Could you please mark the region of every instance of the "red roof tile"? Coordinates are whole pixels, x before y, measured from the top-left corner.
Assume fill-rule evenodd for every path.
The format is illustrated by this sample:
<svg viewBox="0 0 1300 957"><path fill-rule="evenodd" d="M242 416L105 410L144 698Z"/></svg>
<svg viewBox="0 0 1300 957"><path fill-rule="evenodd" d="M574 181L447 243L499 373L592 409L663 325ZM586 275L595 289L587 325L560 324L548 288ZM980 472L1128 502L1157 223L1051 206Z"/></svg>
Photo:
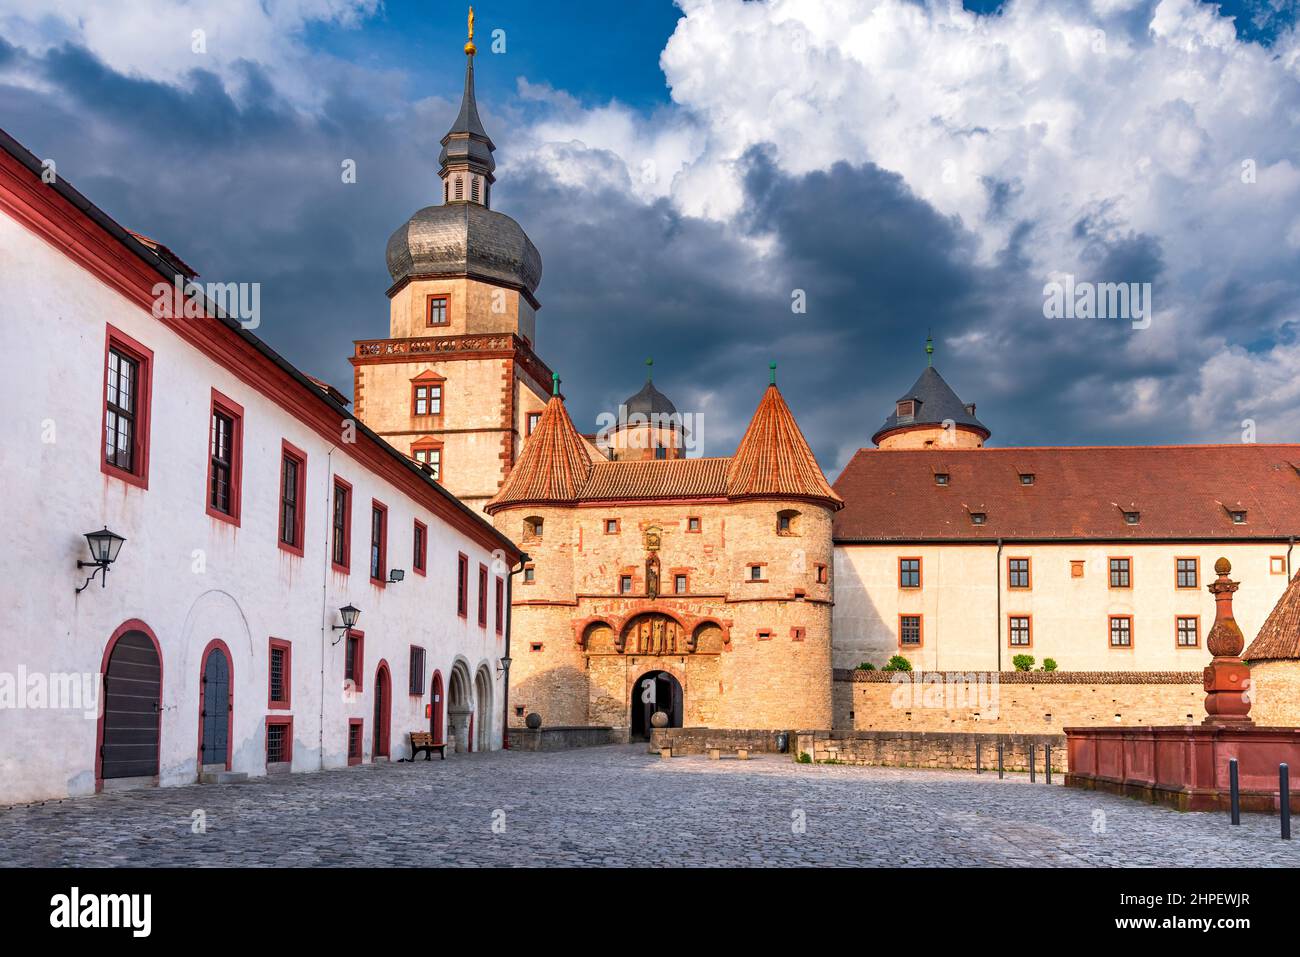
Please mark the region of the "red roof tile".
<svg viewBox="0 0 1300 957"><path fill-rule="evenodd" d="M875 541L1081 539L1114 540L1190 539L1207 540L1285 539L1300 532L1300 445L1242 445L1219 446L937 449L907 450L859 449L834 485L847 504L833 519L836 541ZM1245 524L1234 524L1229 510L1246 510ZM1137 524L1127 524L1124 511L1139 512ZM971 512L986 513L984 525L973 524ZM948 473L948 484L938 485L935 473ZM1021 474L1033 475L1032 484L1022 484Z"/></svg>
<svg viewBox="0 0 1300 957"><path fill-rule="evenodd" d="M828 484L799 428L776 386L772 385L767 388L730 464L727 475L727 494L734 498L757 496L775 496L820 499L838 509L843 501Z"/></svg>
<svg viewBox="0 0 1300 957"><path fill-rule="evenodd" d="M1241 656L1248 661L1300 659L1300 573L1291 581L1253 641Z"/></svg>
<svg viewBox="0 0 1300 957"><path fill-rule="evenodd" d="M587 481L593 466L587 444L576 431L561 399L555 395L550 400L505 482L485 508L490 513L499 507L514 503L571 502L576 498Z"/></svg>
<svg viewBox="0 0 1300 957"><path fill-rule="evenodd" d="M595 463L587 484L580 495L583 500L662 499L726 496L726 474L731 458L684 458L671 460L609 461Z"/></svg>

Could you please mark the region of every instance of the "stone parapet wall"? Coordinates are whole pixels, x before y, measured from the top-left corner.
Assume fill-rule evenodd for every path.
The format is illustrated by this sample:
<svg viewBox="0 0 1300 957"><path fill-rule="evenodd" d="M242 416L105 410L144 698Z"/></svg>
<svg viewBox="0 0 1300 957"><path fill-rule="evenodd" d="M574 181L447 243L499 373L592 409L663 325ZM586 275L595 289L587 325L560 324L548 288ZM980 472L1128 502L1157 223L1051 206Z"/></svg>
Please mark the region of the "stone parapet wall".
<svg viewBox="0 0 1300 957"><path fill-rule="evenodd" d="M979 672L885 673L837 669L834 674L834 728L864 731L902 731L1001 734L1060 735L1066 726L1177 725L1199 723L1205 715L1201 672Z"/></svg>
<svg viewBox="0 0 1300 957"><path fill-rule="evenodd" d="M1003 768L1012 771L1028 771L1031 745L1035 750L1035 766L1041 774L1045 766L1046 748L1051 747L1052 769L1064 772L1068 762L1065 734L990 734L901 731L799 731L794 742L795 755L807 754L813 761L875 766L954 769L974 769L978 758L984 770L996 773L999 744L1003 752Z"/></svg>
<svg viewBox="0 0 1300 957"><path fill-rule="evenodd" d="M607 726L564 726L560 727L544 727L539 729L513 728L509 729L509 746L511 750L529 752L545 752L622 743L625 739L626 733Z"/></svg>
<svg viewBox="0 0 1300 957"><path fill-rule="evenodd" d="M724 753L742 747L754 753L778 753L776 735L781 732L768 730L724 729L700 728L668 728L653 730L649 747L652 752L665 748L671 748L675 756L703 755L710 748L721 748ZM793 749L795 732L787 732L789 747Z"/></svg>

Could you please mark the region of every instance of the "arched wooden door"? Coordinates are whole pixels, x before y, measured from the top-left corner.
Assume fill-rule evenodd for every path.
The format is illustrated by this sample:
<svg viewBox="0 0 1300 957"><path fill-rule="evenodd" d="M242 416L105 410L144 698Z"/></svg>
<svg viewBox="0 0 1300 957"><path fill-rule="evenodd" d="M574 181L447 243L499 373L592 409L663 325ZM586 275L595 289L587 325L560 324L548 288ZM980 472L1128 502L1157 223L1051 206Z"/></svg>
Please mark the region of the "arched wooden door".
<svg viewBox="0 0 1300 957"><path fill-rule="evenodd" d="M386 663L381 662L377 669L374 692L373 736L372 758L389 757L390 722L391 718L391 692L389 672Z"/></svg>
<svg viewBox="0 0 1300 957"><path fill-rule="evenodd" d="M104 703L101 725L99 767L101 780L153 776L158 775L161 722L161 659L152 637L143 630L129 629L122 632L111 642L105 661L102 692Z"/></svg>
<svg viewBox="0 0 1300 957"><path fill-rule="evenodd" d="M231 763L231 724L233 716L233 690L231 665L224 646L215 641L208 649L202 665L200 707L201 736L200 741L200 766L221 764L229 771Z"/></svg>
<svg viewBox="0 0 1300 957"><path fill-rule="evenodd" d="M441 673L435 670L432 680L430 708L431 706L430 731L435 742L440 743L444 742L444 714L443 685Z"/></svg>

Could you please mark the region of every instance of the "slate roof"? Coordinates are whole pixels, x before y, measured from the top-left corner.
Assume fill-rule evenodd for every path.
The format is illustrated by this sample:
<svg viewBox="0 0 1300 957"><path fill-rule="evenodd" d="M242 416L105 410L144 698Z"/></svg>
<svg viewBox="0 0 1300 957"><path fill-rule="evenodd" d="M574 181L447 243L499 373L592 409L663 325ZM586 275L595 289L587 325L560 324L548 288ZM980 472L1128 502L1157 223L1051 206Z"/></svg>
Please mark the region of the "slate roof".
<svg viewBox="0 0 1300 957"><path fill-rule="evenodd" d="M833 519L836 542L1050 540L1284 540L1300 533L1300 445L1234 445L1154 447L1072 447L891 450L859 449L833 485L847 504ZM1245 524L1235 524L1230 514L1234 509L1247 511ZM1138 524L1127 523L1124 511L1138 511ZM973 524L971 512L984 512L985 523ZM1033 475L1032 485L1021 484L1021 474ZM946 486L936 482L938 472L948 475Z"/></svg>
<svg viewBox="0 0 1300 957"><path fill-rule="evenodd" d="M1254 639L1241 656L1248 661L1279 660L1291 660L1300 659L1300 573L1291 581Z"/></svg>
<svg viewBox="0 0 1300 957"><path fill-rule="evenodd" d="M927 367L913 385L898 401L913 400L918 403L913 416L900 419L897 413L897 403L894 411L872 437L872 442L876 444L883 435L896 429L917 426L941 426L947 420L951 420L957 425L964 425L981 431L986 439L991 435L990 430L975 417L973 404L969 410L966 406L932 365Z"/></svg>
<svg viewBox="0 0 1300 957"><path fill-rule="evenodd" d="M646 382L639 391L625 400L624 405L628 414L640 413L647 416L655 414L662 415L675 415L677 410L674 404L654 386L652 380L648 378Z"/></svg>

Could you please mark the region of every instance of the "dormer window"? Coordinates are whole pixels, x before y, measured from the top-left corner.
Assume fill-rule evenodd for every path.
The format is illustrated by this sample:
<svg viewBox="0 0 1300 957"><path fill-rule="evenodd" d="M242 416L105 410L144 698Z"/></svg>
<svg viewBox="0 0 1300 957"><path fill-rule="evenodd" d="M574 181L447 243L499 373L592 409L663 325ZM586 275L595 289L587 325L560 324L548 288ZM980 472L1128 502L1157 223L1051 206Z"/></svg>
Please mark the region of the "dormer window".
<svg viewBox="0 0 1300 957"><path fill-rule="evenodd" d="M914 416L916 404L915 400L908 399L906 400L901 400L897 403L896 410L896 415L898 419L909 419Z"/></svg>
<svg viewBox="0 0 1300 957"><path fill-rule="evenodd" d="M943 472L938 472L934 474L935 484L939 486L947 486L949 483L950 477L949 473Z"/></svg>
<svg viewBox="0 0 1300 957"><path fill-rule="evenodd" d="M1034 473L1019 473L1019 479L1021 486L1028 486L1033 485L1035 481L1035 477Z"/></svg>
<svg viewBox="0 0 1300 957"><path fill-rule="evenodd" d="M1140 521L1140 512L1129 510L1123 511L1123 517L1126 524L1131 525L1137 525Z"/></svg>
<svg viewBox="0 0 1300 957"><path fill-rule="evenodd" d="M970 518L973 525L984 525L986 522L987 516L985 512L979 511L970 511Z"/></svg>
<svg viewBox="0 0 1300 957"><path fill-rule="evenodd" d="M1229 512L1231 519L1234 524L1245 524L1247 515L1246 510L1230 510Z"/></svg>

